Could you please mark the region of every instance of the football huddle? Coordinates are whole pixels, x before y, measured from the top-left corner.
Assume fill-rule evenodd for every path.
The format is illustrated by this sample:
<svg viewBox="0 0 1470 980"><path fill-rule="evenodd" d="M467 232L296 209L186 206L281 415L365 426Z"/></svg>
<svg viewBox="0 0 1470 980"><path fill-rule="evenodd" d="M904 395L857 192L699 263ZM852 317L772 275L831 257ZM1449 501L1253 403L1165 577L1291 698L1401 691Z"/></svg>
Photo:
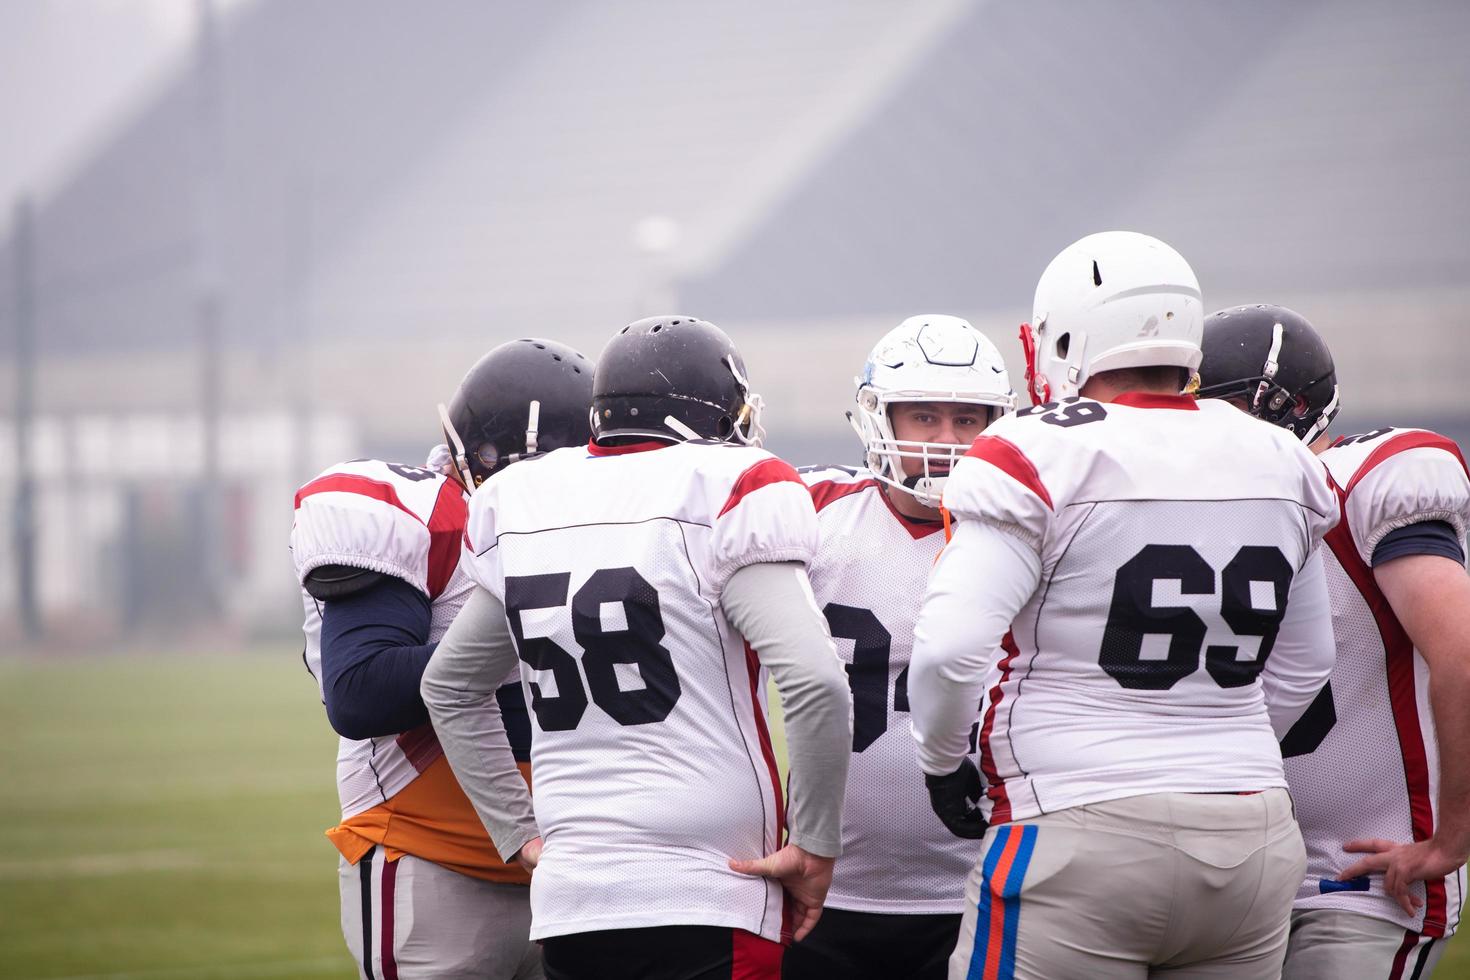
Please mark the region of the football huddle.
<svg viewBox="0 0 1470 980"><path fill-rule="evenodd" d="M341 821L326 833L338 852L342 932L362 977L587 980L1257 978L1426 980L1460 922L1470 844L1470 587L1465 568L1470 478L1455 442L1420 428L1338 434L1339 389L1328 342L1302 315L1275 305L1238 306L1207 315L1195 271L1169 244L1135 232L1103 232L1068 245L1042 272L1021 338L1027 373L1014 384L993 341L956 315L912 315L876 341L858 376L849 414L859 465L794 466L761 448L769 420L736 343L713 323L683 315L654 316L618 328L595 361L552 339L513 340L484 354L436 414L442 440L421 464L362 459L335 464L297 491L290 547L304 602L305 660L336 734ZM779 692L787 765L783 780L766 701L769 684Z"/></svg>

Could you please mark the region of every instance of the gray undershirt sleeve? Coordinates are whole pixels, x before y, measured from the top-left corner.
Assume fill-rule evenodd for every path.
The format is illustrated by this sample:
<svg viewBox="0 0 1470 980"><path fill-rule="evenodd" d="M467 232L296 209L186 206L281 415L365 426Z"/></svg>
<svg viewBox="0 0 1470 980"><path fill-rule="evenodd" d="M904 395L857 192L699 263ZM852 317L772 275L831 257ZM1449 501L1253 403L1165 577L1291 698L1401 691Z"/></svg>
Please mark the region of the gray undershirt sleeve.
<svg viewBox="0 0 1470 980"><path fill-rule="evenodd" d="M851 751L852 704L847 680L824 619L816 605L804 567L800 562L754 563L732 574L720 601L729 622L743 635L774 679L783 707L790 765L789 794L789 842L820 857L838 857L841 849L841 812Z"/></svg>
<svg viewBox="0 0 1470 980"><path fill-rule="evenodd" d="M499 854L508 862L529 841L538 836L530 792L515 762L495 693L516 665L518 660L501 600L482 588L477 587L437 646L421 679L421 694L442 747L459 782L477 812Z"/></svg>

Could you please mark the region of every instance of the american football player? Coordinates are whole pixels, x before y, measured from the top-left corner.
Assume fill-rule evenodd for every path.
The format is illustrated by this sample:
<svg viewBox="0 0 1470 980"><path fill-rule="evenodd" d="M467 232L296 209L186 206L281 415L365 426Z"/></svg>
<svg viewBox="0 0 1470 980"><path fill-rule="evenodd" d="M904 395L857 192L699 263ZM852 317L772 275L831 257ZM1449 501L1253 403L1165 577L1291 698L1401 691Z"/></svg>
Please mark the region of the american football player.
<svg viewBox="0 0 1470 980"><path fill-rule="evenodd" d="M822 544L809 570L812 587L847 668L854 705L854 734L842 829L843 858L836 865L823 916L810 936L788 949L782 976L804 980L927 980L945 977L947 959L957 940L966 878L975 861L978 842L954 835L935 814L917 778L916 746L908 730L908 669L914 622L927 580L944 540L939 503L950 469L991 421L1014 410L1014 396L1003 361L993 344L965 320L944 314L909 317L876 343L857 382L855 413L848 413L865 449L866 468L823 467L804 470L822 529Z"/></svg>
<svg viewBox="0 0 1470 980"><path fill-rule="evenodd" d="M909 685L913 726L936 808L958 818L980 794L982 780L966 757L975 704L984 692L980 752L986 803L968 821L988 829L966 892L968 901L949 976L1136 978L1145 976L1275 978L1285 955L1288 913L1305 859L1276 744L1318 694L1332 665L1331 627L1319 545L1337 517L1325 471L1300 442L1227 408L1183 393L1199 363L1203 316L1198 282L1184 258L1162 241L1127 231L1088 236L1060 252L1038 280L1032 328L1022 327L1034 407L999 420L978 437L945 484L942 502L959 523L934 572L917 622Z"/></svg>
<svg viewBox="0 0 1470 980"><path fill-rule="evenodd" d="M1328 432L1339 406L1335 366L1325 341L1304 317L1280 306L1256 305L1222 310L1205 320L1200 396L1220 398L1295 435L1316 453L1332 475L1341 517L1324 554L1338 658L1329 685L1282 743L1287 774L1307 848L1308 864L1294 907L1284 976L1293 980L1429 977L1460 921L1470 846L1470 579L1465 572L1465 539L1470 520L1470 483L1459 447L1443 436L1421 429L1387 428L1336 438Z"/></svg>
<svg viewBox="0 0 1470 980"><path fill-rule="evenodd" d="M501 859L449 767L418 692L420 677L442 635L474 586L459 562L467 509L466 496L479 483L508 464L587 439L593 367L580 353L553 341L526 339L495 347L470 370L441 416L447 447L441 470L359 459L331 467L298 491L290 545L305 604L306 666L316 680L330 722L341 737L337 768L342 821L326 833L340 852L341 922L349 948L364 978L540 978L540 952L528 939L530 916L526 869ZM520 686L507 670L496 687L510 744L501 744L510 778L526 788L515 768L528 769L529 725Z"/></svg>
<svg viewBox="0 0 1470 980"><path fill-rule="evenodd" d="M840 812L851 740L850 694L805 573L820 534L811 498L794 468L760 448L760 401L748 384L743 360L727 336L712 324L682 315L633 322L608 341L595 371L591 443L555 452L491 478L471 500L463 564L478 586L423 676L422 694L456 771L500 850L534 860L531 937L542 943L547 977L612 979L779 977L783 934L805 935L818 918L840 846ZM497 709L493 691L517 660L531 707L536 801L504 775L503 754L487 756L478 730ZM764 697L768 669L783 699L789 751L790 841L784 839L787 812L767 727Z"/></svg>

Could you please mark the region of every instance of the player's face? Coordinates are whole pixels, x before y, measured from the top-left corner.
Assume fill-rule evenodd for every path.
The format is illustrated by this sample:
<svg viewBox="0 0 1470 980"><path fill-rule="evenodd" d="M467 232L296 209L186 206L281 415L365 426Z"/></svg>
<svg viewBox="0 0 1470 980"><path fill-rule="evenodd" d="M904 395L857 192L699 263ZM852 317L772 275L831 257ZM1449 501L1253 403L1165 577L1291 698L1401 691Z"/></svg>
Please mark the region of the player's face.
<svg viewBox="0 0 1470 980"><path fill-rule="evenodd" d="M941 402L910 402L893 404L889 409L890 421L901 452L920 452L922 448L915 443L933 443L968 447L989 422L989 411L986 407L972 404ZM904 456L901 461L905 477L923 475L924 459ZM941 457L929 460L930 475L943 475L949 472L948 460Z"/></svg>

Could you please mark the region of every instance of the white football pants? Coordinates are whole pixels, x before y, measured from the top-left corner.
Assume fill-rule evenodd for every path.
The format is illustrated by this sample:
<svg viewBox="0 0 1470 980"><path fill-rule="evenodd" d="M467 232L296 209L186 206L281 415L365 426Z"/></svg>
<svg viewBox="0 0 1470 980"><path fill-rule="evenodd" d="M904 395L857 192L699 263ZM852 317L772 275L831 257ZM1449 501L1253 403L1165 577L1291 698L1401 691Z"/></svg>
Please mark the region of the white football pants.
<svg viewBox="0 0 1470 980"><path fill-rule="evenodd" d="M1310 909L1293 911L1283 980L1428 980L1444 952L1446 939L1427 937L1385 920L1339 909Z"/></svg>
<svg viewBox="0 0 1470 980"><path fill-rule="evenodd" d="M530 914L529 889L523 885L496 883L466 876L408 854L391 863L384 860L382 847L375 847L354 866L339 858L342 932L364 980L412 980L430 977L454 980L539 980L543 977L540 948L529 940Z"/></svg>
<svg viewBox="0 0 1470 980"><path fill-rule="evenodd" d="M989 829L979 863L968 880L959 942L948 967L950 980L1141 980L1152 977L1186 980L1277 980L1285 954L1291 905L1305 870L1305 850L1286 790L1276 789L1250 795L1165 793L1079 806Z"/></svg>

